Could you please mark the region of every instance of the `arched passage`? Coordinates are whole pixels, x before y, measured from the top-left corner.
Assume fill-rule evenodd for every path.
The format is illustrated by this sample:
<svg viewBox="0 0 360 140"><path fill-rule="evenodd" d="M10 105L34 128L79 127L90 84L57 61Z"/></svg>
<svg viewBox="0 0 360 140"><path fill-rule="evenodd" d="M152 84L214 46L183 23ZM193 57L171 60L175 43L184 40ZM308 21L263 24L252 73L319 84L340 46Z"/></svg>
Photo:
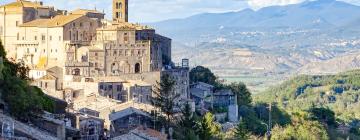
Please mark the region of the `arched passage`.
<svg viewBox="0 0 360 140"><path fill-rule="evenodd" d="M139 63L136 63L135 66L135 73L140 73L141 71L141 67Z"/></svg>

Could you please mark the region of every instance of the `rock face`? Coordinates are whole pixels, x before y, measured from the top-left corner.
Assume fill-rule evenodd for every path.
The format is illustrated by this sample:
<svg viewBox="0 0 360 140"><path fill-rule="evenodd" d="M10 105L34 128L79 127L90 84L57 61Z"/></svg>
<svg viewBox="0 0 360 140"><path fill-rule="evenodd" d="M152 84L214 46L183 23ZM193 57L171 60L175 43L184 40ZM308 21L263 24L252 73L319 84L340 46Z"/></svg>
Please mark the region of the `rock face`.
<svg viewBox="0 0 360 140"><path fill-rule="evenodd" d="M42 131L36 128L32 127L20 122L13 119L12 118L1 113L0 114L0 122L1 124L6 120L13 122L14 122L14 127L15 131L18 131L22 133L28 135L26 136L31 136L31 138L41 140L60 140L63 138L57 138L57 137L50 134L44 131Z"/></svg>

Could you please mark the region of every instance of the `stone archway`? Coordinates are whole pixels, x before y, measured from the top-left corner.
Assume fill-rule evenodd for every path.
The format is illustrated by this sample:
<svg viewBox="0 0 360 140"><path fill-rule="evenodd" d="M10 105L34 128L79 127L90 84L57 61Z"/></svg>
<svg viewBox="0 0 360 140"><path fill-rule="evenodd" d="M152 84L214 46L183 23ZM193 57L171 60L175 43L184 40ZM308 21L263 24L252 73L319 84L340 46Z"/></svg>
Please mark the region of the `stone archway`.
<svg viewBox="0 0 360 140"><path fill-rule="evenodd" d="M114 75L119 75L120 71L120 68L119 63L115 62L114 61L111 65L111 73Z"/></svg>
<svg viewBox="0 0 360 140"><path fill-rule="evenodd" d="M121 69L123 73L130 73L130 64L126 61L121 61L120 64L120 69Z"/></svg>

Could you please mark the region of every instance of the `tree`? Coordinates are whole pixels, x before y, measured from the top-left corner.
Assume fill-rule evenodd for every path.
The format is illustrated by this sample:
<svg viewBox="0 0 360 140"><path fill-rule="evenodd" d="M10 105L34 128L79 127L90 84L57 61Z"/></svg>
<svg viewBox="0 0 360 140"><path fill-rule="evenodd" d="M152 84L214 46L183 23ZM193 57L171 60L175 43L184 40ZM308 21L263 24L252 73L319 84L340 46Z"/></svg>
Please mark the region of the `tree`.
<svg viewBox="0 0 360 140"><path fill-rule="evenodd" d="M193 112L191 111L191 107L189 103L186 103L183 110L182 111L182 115L179 125L180 126L186 129L193 129L195 127L196 123L195 119L194 118Z"/></svg>
<svg viewBox="0 0 360 140"><path fill-rule="evenodd" d="M272 131L272 135L271 139L276 140L301 139L299 140L328 140L329 138L328 134L325 127L320 123L309 119L309 114L306 112L296 112L292 114L292 124L288 125L287 126L283 128L279 125L275 126L273 130Z"/></svg>
<svg viewBox="0 0 360 140"><path fill-rule="evenodd" d="M250 91L249 91L244 83L239 82L237 83L232 83L229 85L225 86L226 88L231 89L234 94L237 95L237 104L240 106L244 105L249 106L251 104L252 100L251 94Z"/></svg>
<svg viewBox="0 0 360 140"><path fill-rule="evenodd" d="M247 129L246 124L243 120L242 118L241 120L237 126L235 130L235 139L238 140L246 140L250 139L250 133Z"/></svg>
<svg viewBox="0 0 360 140"><path fill-rule="evenodd" d="M202 82L212 85L216 86L217 84L217 78L214 73L211 72L211 70L205 67L201 66L198 66L192 69L191 70L189 74L190 79L190 83Z"/></svg>
<svg viewBox="0 0 360 140"><path fill-rule="evenodd" d="M0 84L0 92L1 97L8 106L11 115L21 120L28 120L33 115L40 115L45 111L52 112L54 108L54 104L52 100L48 97L39 89L35 87L30 86L28 82L29 78L27 76L29 69L22 63L17 63L10 61L6 58L6 54L4 48L0 43L0 57L3 61L2 67L0 70L1 75Z"/></svg>
<svg viewBox="0 0 360 140"><path fill-rule="evenodd" d="M336 121L335 114L333 111L328 108L312 108L308 111L310 112L310 117L311 119L319 121L325 124L333 126L336 125Z"/></svg>
<svg viewBox="0 0 360 140"><path fill-rule="evenodd" d="M198 131L199 138L202 140L209 140L217 138L220 134L221 134L220 129L221 128L219 124L215 122L215 119L213 115L209 112L205 114L205 116L199 121L197 126L198 128L197 133Z"/></svg>
<svg viewBox="0 0 360 140"><path fill-rule="evenodd" d="M198 139L196 134L194 130L196 125L196 121L194 115L195 114L191 111L191 107L189 103L186 103L183 109L182 110L182 115L177 127L178 131L177 129L176 135L177 139L192 140L196 140Z"/></svg>
<svg viewBox="0 0 360 140"><path fill-rule="evenodd" d="M166 127L168 128L170 127L171 119L172 114L173 116L174 111L174 107L176 107L176 101L180 96L180 94L176 94L174 91L175 81L168 75L163 75L161 78L161 82L157 82L157 84L154 88L153 92L155 95L152 99L152 104L156 107L161 109L161 112L165 114L167 122L166 123Z"/></svg>

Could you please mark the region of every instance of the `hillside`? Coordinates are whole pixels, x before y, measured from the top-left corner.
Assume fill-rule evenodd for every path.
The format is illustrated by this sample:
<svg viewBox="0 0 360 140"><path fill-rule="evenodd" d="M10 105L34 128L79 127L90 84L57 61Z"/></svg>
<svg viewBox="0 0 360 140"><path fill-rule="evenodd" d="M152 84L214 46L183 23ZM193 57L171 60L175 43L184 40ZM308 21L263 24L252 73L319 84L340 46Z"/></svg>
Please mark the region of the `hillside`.
<svg viewBox="0 0 360 140"><path fill-rule="evenodd" d="M298 69L297 73L302 74L312 74L310 75L317 74L335 74L340 72L344 72L352 69L359 68L360 66L360 53L358 52L353 52L355 53L351 53L331 59L325 61L315 62L307 64L302 67Z"/></svg>
<svg viewBox="0 0 360 140"><path fill-rule="evenodd" d="M280 85L269 89L264 92L259 94L254 97L254 100L258 102L268 102L273 101L278 103L282 107L288 110L298 110L296 109L306 110L314 106L327 107L334 111L336 116L340 122L345 122L351 125L359 125L360 113L360 70L354 70L352 71L346 72L335 75L317 76L307 76L305 75L296 77L284 82Z"/></svg>

